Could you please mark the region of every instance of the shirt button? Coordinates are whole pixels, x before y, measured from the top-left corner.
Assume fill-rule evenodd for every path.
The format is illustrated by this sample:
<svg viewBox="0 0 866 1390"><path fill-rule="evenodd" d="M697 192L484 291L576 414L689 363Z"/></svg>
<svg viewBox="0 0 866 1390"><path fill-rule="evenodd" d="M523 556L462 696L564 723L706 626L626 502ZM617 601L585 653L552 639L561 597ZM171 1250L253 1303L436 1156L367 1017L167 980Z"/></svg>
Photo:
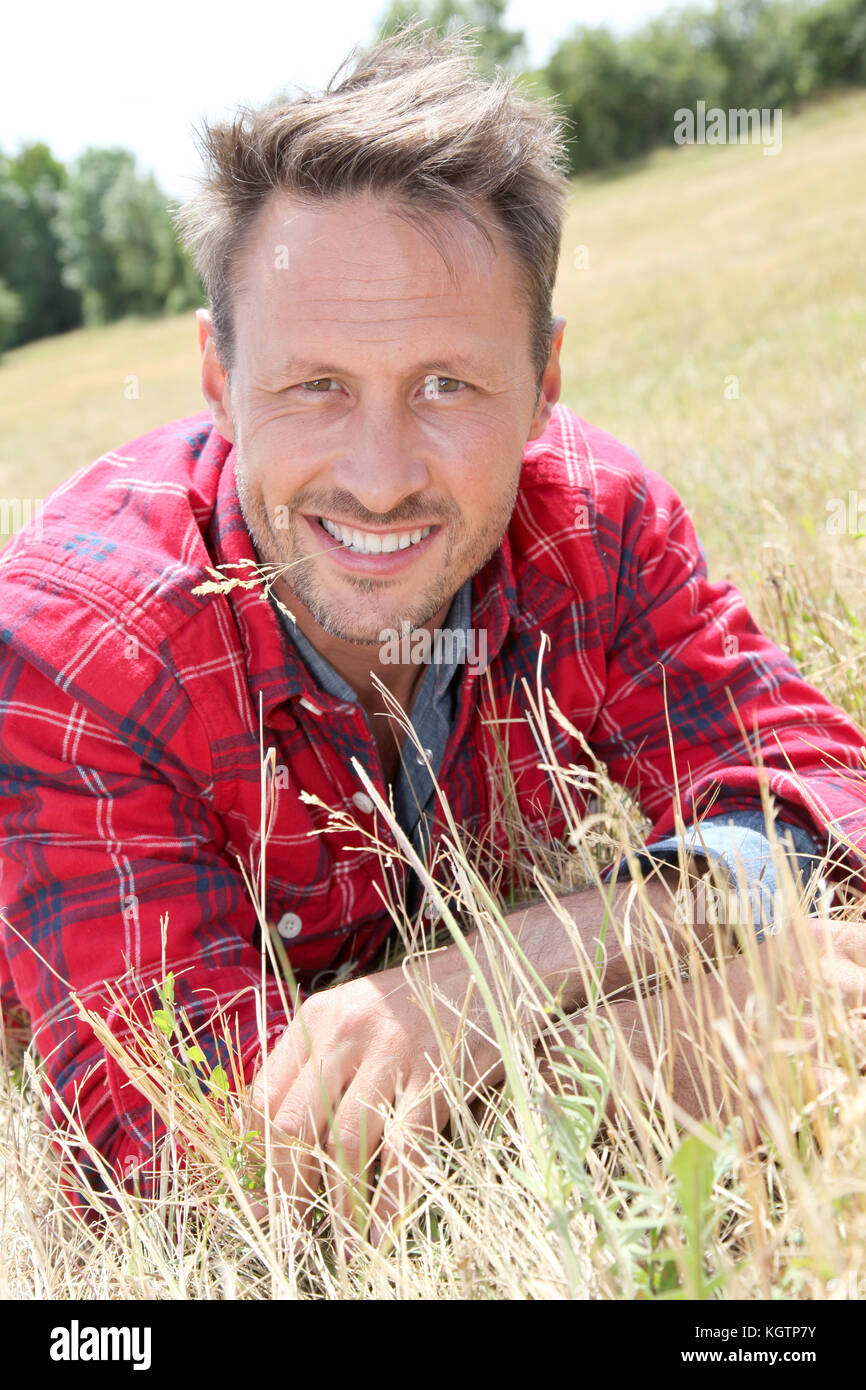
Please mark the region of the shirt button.
<svg viewBox="0 0 866 1390"><path fill-rule="evenodd" d="M372 800L365 793L359 792L352 796L352 801L356 808L364 814L369 814L373 812L375 808Z"/></svg>
<svg viewBox="0 0 866 1390"><path fill-rule="evenodd" d="M429 748L425 748L422 755L421 751L416 752L416 761L418 765L423 766L425 763L425 758L428 763L432 762L433 750Z"/></svg>
<svg viewBox="0 0 866 1390"><path fill-rule="evenodd" d="M301 918L295 913L291 912L287 912L281 917L277 926L277 931L281 938L286 939L293 939L300 933L302 926Z"/></svg>

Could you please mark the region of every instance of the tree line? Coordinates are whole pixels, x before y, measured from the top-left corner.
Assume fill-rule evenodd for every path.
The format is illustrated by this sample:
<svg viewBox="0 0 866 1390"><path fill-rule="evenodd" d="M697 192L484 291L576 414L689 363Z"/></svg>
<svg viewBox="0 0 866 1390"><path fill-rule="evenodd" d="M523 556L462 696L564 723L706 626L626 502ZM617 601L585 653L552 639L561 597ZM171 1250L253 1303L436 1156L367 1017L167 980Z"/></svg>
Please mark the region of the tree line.
<svg viewBox="0 0 866 1390"><path fill-rule="evenodd" d="M379 27L389 34L410 18L424 18L443 33L465 23L477 26L480 64L489 70L498 64L523 73L533 93L555 98L568 124L568 159L574 175L609 168L673 141L675 112L703 100L707 108L738 109L796 108L804 100L843 86L866 86L866 0L717 0L714 8L694 4L672 8L625 36L616 36L603 26L579 25L560 42L544 68L526 69L525 34L505 26L506 0L393 0Z"/></svg>
<svg viewBox="0 0 866 1390"><path fill-rule="evenodd" d="M674 113L704 100L706 108L731 109L794 110L806 100L841 87L866 85L866 0L720 0L712 11L691 8L667 12L631 35L616 39L600 28L582 28L561 43L540 76L549 94L557 94L572 128L569 155L573 173L603 169L647 153L656 146L673 143Z"/></svg>
<svg viewBox="0 0 866 1390"><path fill-rule="evenodd" d="M89 149L67 170L42 142L25 146L13 157L0 155L0 350L80 326L106 323L125 316L179 312L202 302L202 287L188 258L177 242L172 221L173 207L151 176L140 176L133 154L123 149Z"/></svg>
<svg viewBox="0 0 866 1390"><path fill-rule="evenodd" d="M393 32L405 20L424 18L441 32L467 23L478 28L479 63L489 71L498 65L523 74L532 93L555 97L569 126L568 157L573 174L606 169L673 141L675 112L703 101L712 108L795 108L806 99L843 86L866 86L866 0L718 0L714 9L690 7L671 10L621 38L602 26L580 26L562 40L543 69L527 70L524 33L506 25L507 0L394 0L376 26L376 35ZM67 170L41 142L0 158L0 350L84 324L98 324L129 315L177 312L202 302L202 287L172 228L172 206L152 177L139 175L133 154L121 149L89 149Z"/></svg>

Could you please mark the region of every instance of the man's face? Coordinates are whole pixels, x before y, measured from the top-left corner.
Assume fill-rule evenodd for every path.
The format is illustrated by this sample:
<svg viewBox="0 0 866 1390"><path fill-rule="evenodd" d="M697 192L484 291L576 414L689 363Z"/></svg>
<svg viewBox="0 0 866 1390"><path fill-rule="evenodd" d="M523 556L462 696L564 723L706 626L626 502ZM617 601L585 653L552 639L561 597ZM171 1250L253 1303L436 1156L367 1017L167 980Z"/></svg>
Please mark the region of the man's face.
<svg viewBox="0 0 866 1390"><path fill-rule="evenodd" d="M558 389L558 367L538 402L531 355L529 311L521 297L518 270L498 231L494 253L468 221L450 219L445 230L455 281L430 240L379 198L360 196L308 206L279 193L263 208L241 260L233 300L235 354L226 394L210 380L218 428L235 442L239 501L260 558L290 567L284 583L319 628L341 642L379 644L382 629L441 621L455 591L496 551L514 508L524 444L543 430Z"/></svg>

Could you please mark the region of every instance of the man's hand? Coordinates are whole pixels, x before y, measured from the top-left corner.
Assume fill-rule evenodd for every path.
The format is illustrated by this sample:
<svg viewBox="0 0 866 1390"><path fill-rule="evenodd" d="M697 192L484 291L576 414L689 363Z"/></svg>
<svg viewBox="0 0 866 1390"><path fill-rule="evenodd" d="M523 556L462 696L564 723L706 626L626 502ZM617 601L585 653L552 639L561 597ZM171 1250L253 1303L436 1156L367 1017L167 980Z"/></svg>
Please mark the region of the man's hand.
<svg viewBox="0 0 866 1390"><path fill-rule="evenodd" d="M441 1058L440 1040L422 1008L409 972L419 968L405 965L316 993L307 998L252 1083L253 1124L271 1123L271 1161L279 1181L292 1198L301 1217L309 1220L319 1183L324 1180L340 1213L351 1221L353 1194L370 1192L376 1162L380 1171L373 1207L373 1237L378 1240L393 1217L406 1207L413 1165L423 1153L422 1141L443 1129L449 1110L434 1075ZM489 1026L476 1000L469 972L455 945L426 957L425 974L433 988L438 1022L445 1037L462 1050L462 1071L468 1089L482 1080L495 1084L502 1076L501 1058L489 1037Z"/></svg>
<svg viewBox="0 0 866 1390"><path fill-rule="evenodd" d="M373 1233L376 1238L408 1201L410 1168L423 1151L422 1139L442 1130L448 1110L434 1075L441 1056L439 1037L422 1006L412 977L423 969L425 993L433 998L441 1034L463 1053L450 1063L462 1080L467 1102L478 1088L496 1086L504 1076L503 1061L471 974L455 943L414 963L352 981L308 997L254 1079L248 1129L270 1127L272 1168L302 1218L309 1222L320 1182L330 1185L333 1202L344 1217L351 1220L353 1192L364 1194L372 1187L376 1162L380 1171L374 1203ZM595 891L578 892L561 900L574 925L569 933L544 901L507 913L508 927L552 994L566 1010L583 1005L602 926L609 910L619 920L628 915L629 885L611 886L607 905ZM604 981L609 988L628 983L630 970L611 929L606 932ZM660 874L645 889L650 905L667 919L672 916L674 899L669 885ZM476 933L467 939L489 985L491 980ZM641 962L645 954L634 921L634 952Z"/></svg>

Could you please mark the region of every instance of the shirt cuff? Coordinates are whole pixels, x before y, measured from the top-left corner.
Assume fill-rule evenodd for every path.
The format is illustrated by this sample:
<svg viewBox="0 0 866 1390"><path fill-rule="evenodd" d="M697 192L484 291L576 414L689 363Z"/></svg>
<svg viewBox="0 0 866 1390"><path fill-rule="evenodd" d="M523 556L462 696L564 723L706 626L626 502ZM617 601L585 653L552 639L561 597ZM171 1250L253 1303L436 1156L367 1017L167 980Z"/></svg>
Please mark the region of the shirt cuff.
<svg viewBox="0 0 866 1390"><path fill-rule="evenodd" d="M745 895L748 891L748 910L757 941L781 926L783 894L777 882L763 811L734 811L690 825L684 837L671 836L647 846L634 856L643 869L662 862L677 865L683 848L693 859L720 866L733 891L729 896L704 881L697 886L689 906L690 914L685 920L704 925L712 917L721 923L741 923L746 913ZM806 885L823 857L821 849L813 837L800 827L778 820L776 824L777 835L784 845L793 843L793 865ZM609 873L609 877L624 878L629 876L629 864L622 859ZM824 888L823 880L818 882L816 893Z"/></svg>

